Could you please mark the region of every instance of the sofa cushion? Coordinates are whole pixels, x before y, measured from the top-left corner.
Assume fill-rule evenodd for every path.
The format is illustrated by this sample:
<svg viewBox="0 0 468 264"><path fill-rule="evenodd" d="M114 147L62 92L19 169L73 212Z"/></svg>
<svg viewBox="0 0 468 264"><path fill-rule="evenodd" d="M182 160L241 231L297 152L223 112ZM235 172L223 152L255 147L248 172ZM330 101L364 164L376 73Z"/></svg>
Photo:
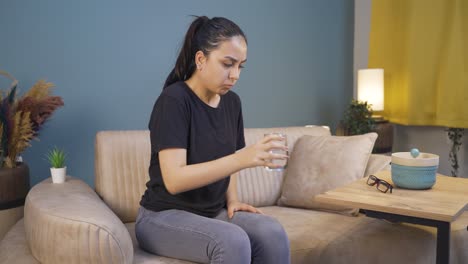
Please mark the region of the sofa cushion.
<svg viewBox="0 0 468 264"><path fill-rule="evenodd" d="M271 206L260 208L265 214L275 217L284 227L288 235L291 245L291 264L306 263L379 263L383 264L404 263L412 263L416 264L435 263L436 241L436 228L407 224L394 224L381 220L364 217L347 217L325 212L283 207ZM20 220L6 235L0 243L0 264L10 263L35 264L40 264L32 255L27 244L23 220ZM465 212L451 224L451 263L468 263L468 233L466 229L468 222L468 212ZM135 250L133 263L180 264L191 263L185 261L156 256L139 249L135 238L134 223L129 223L125 225L132 238ZM377 252L389 252L382 255Z"/></svg>
<svg viewBox="0 0 468 264"><path fill-rule="evenodd" d="M26 240L24 224L24 219L21 219L11 228L5 236L0 242L0 264L18 263L25 264L40 264L33 256Z"/></svg>
<svg viewBox="0 0 468 264"><path fill-rule="evenodd" d="M238 196L240 201L256 206L262 206L275 205L280 195L283 181L283 171L269 171L261 167L242 169L237 175ZM288 127L266 128L249 128L245 129L245 140L247 146L256 143L263 138L265 133L280 132L286 134L290 153L294 149L294 145L297 139L304 135L319 136L326 136L330 135L330 131L328 127L318 126L303 126L301 127Z"/></svg>
<svg viewBox="0 0 468 264"><path fill-rule="evenodd" d="M33 255L40 263L76 263L77 259L84 263L132 263L133 257L133 248L130 236L124 225L116 215L111 211L91 188L81 180L67 176L67 182L60 184L53 184L49 178L34 186L28 194L26 199L24 220L26 237Z"/></svg>
<svg viewBox="0 0 468 264"><path fill-rule="evenodd" d="M360 263L375 263L384 264L405 263L420 264L435 263L437 234L435 228L418 225L399 223L392 223L382 220L367 217L361 214L357 217L350 217L328 212L276 206L261 207L262 212L275 218L282 224L289 238L291 246L291 263L332 263L337 264ZM450 256L452 264L468 263L468 233L466 229L468 222L468 210L452 223L451 227Z"/></svg>
<svg viewBox="0 0 468 264"><path fill-rule="evenodd" d="M313 209L319 209L349 214L356 214L358 209L347 208L321 203L314 200L314 196L327 191L349 183L363 177L377 136L376 132L363 135L345 137L329 136L303 136L297 142L295 148L291 154L288 170L287 169L281 196L278 202L279 205Z"/></svg>

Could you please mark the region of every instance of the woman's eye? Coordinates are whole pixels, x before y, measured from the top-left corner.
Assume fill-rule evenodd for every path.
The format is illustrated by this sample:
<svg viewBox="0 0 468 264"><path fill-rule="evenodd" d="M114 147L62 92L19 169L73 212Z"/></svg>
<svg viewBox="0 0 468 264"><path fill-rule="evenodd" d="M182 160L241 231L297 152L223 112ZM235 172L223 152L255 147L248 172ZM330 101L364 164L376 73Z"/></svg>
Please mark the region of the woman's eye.
<svg viewBox="0 0 468 264"><path fill-rule="evenodd" d="M227 63L223 63L223 66L227 68L233 67L235 65L233 64ZM241 69L245 68L245 66L243 65L239 65L240 70Z"/></svg>

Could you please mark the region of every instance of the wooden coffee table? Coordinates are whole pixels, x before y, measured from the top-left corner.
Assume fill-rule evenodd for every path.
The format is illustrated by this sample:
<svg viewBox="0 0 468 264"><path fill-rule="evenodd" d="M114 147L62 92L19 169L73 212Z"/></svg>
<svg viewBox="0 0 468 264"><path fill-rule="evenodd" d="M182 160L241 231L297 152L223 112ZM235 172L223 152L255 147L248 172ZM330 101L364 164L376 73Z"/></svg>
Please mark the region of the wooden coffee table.
<svg viewBox="0 0 468 264"><path fill-rule="evenodd" d="M332 204L358 208L369 217L384 219L391 221L397 221L423 225L432 226L437 228L437 249L436 264L449 263L450 235L451 223L468 208L468 179L451 177L438 174L436 183L431 189L425 190L411 190L399 188L394 185L391 179L390 171L383 171L375 174L377 177L390 183L394 186L393 193L383 193L377 190L375 186L366 185L367 177L356 181L347 185L316 196L316 201Z"/></svg>

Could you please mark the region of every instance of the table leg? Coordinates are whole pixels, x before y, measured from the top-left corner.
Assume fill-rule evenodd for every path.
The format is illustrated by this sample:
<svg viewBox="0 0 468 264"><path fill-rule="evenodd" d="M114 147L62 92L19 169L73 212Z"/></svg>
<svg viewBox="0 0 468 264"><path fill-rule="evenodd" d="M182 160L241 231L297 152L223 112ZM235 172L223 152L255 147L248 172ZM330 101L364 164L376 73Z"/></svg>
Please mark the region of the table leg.
<svg viewBox="0 0 468 264"><path fill-rule="evenodd" d="M449 264L450 248L450 223L448 222L440 222L437 226L437 250L436 263L439 264Z"/></svg>
<svg viewBox="0 0 468 264"><path fill-rule="evenodd" d="M375 211L369 210L361 210L359 211L367 215L366 216L374 218L384 219L395 222L401 221L404 222L429 226L436 227L437 229L436 261L437 264L449 264L450 254L450 240L451 224L450 222L446 222L428 219L394 214Z"/></svg>

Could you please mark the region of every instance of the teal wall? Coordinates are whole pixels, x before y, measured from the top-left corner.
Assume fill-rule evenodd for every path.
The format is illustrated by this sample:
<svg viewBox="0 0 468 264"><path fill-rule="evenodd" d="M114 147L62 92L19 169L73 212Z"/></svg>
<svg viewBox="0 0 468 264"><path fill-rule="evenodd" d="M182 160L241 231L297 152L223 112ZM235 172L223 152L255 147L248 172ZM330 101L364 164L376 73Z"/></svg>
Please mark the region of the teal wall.
<svg viewBox="0 0 468 264"><path fill-rule="evenodd" d="M319 124L335 127L352 95L353 14L354 0L275 0L201 1L181 0L153 1L147 0L133 1L87 0L73 1L51 0L2 0L0 4L0 69L10 72L20 81L20 91L25 92L37 79L44 78L56 84L55 94L63 97L66 106L58 110L40 133L40 141L33 141L32 146L23 155L31 170L31 183L35 184L49 176L48 166L43 157L45 152L54 145L64 148L69 153L68 174L81 178L94 186L94 138L97 131L110 130L146 129L151 109L172 66L184 34L192 19L189 15L226 16L241 26L249 40L248 61L235 90L242 98L246 127L262 127ZM2 77L0 87L7 88L8 81Z"/></svg>

